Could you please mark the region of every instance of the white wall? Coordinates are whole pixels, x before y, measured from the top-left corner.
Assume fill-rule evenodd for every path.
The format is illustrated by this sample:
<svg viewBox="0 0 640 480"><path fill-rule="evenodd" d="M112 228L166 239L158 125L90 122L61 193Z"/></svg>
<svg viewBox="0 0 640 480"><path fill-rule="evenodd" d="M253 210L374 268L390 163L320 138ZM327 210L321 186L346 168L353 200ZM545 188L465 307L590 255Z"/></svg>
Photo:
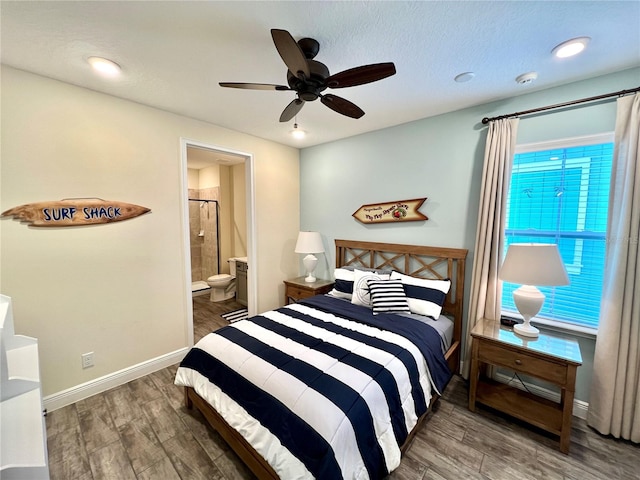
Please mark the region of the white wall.
<svg viewBox="0 0 640 480"><path fill-rule="evenodd" d="M25 203L76 197L96 197L133 203L151 208L151 213L131 220L97 226L65 228L32 228L8 218L1 219L0 292L13 298L16 332L39 338L44 396L66 390L188 347L186 314L191 297L186 295L187 270L182 228L180 137L252 154L254 159L257 257L254 261L258 277L258 311L269 309L282 304L282 280L297 274L298 264L291 246L299 229L299 153L296 149L3 66L1 90L1 179L0 212ZM80 354L95 351L95 368L81 369Z"/></svg>
<svg viewBox="0 0 640 480"><path fill-rule="evenodd" d="M241 257L246 256L248 251L247 238L247 216L245 212L247 208L246 195L246 169L244 164L238 164L230 167L233 213L232 226L232 235L231 256Z"/></svg>
<svg viewBox="0 0 640 480"><path fill-rule="evenodd" d="M199 183L198 188L203 189L215 187L219 187L221 184L221 170L220 166L216 164L209 167L203 168L199 170Z"/></svg>
<svg viewBox="0 0 640 480"><path fill-rule="evenodd" d="M506 114L639 86L640 68L617 73L450 113L305 149L301 153L301 229L321 232L324 237L326 253L320 261L316 273L319 278L331 278L335 259L334 238L462 248L468 249L465 303L467 307L475 241L481 178L487 127L481 123L482 118ZM557 111L550 114L526 117L521 120L518 132L518 144L612 131L615 123L615 102L597 103ZM428 221L368 225L360 223L351 216L362 204L428 197L420 211L429 217ZM576 398L587 401L593 361L594 340L580 337L584 365L578 371Z"/></svg>

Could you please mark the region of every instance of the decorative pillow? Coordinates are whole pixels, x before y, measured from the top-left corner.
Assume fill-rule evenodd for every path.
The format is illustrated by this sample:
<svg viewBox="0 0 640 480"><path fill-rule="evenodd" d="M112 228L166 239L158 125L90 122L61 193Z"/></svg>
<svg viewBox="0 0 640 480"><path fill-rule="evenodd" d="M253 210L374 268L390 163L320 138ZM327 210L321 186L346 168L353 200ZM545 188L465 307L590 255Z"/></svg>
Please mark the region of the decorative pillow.
<svg viewBox="0 0 640 480"><path fill-rule="evenodd" d="M355 266L345 266L334 269L334 276L335 280L334 287L328 294L340 298L351 300L352 298ZM362 267L358 270L370 272L383 273L389 275L392 270L382 270Z"/></svg>
<svg viewBox="0 0 640 480"><path fill-rule="evenodd" d="M388 280L390 275L355 269L354 272L354 279L352 300L351 301L353 304L365 306L371 308L371 302L367 280Z"/></svg>
<svg viewBox="0 0 640 480"><path fill-rule="evenodd" d="M450 279L442 280L437 280L423 279L410 276L394 271L391 275L390 279L397 279L401 280L408 300L409 307L411 312L431 317L436 320L440 315L448 292L449 292L451 285Z"/></svg>
<svg viewBox="0 0 640 480"><path fill-rule="evenodd" d="M403 286L402 281L398 279L380 280L369 279L367 283L369 287L370 294L373 311L373 314L396 312L409 313L410 311L406 295Z"/></svg>
<svg viewBox="0 0 640 480"><path fill-rule="evenodd" d="M352 299L354 276L354 271L346 268L336 268L334 271L335 282L334 287L329 293L331 295L336 297L350 300Z"/></svg>

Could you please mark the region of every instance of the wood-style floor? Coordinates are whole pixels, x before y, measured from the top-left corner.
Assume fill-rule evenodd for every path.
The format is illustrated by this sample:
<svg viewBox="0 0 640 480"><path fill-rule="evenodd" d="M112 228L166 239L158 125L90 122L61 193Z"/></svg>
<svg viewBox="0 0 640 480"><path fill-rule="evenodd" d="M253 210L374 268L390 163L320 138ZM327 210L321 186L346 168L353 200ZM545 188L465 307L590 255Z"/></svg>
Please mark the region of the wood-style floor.
<svg viewBox="0 0 640 480"><path fill-rule="evenodd" d="M208 479L229 480L254 478L215 431L211 429L201 415L184 407L182 389L173 385L176 365L50 413L46 418L51 480L141 479L176 480ZM497 479L516 480L542 479L547 480L638 480L640 476L640 446L601 436L586 426L584 421L574 418L569 456L559 453L557 439L510 419L481 408L474 414L467 410L467 382L455 376L403 459L400 467L390 475L389 480ZM219 314L242 307L235 302L213 304L204 296L194 298L194 334L196 339L226 324Z"/></svg>

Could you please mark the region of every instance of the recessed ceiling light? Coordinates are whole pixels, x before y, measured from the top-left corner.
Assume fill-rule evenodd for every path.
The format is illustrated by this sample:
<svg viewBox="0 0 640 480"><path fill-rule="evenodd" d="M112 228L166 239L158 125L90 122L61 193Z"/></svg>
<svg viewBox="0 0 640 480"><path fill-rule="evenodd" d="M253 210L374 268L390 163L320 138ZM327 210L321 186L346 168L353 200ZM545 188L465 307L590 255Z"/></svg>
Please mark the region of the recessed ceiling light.
<svg viewBox="0 0 640 480"><path fill-rule="evenodd" d="M87 59L87 61L95 71L103 75L112 77L121 74L121 67L116 63L112 61L105 58L93 56Z"/></svg>
<svg viewBox="0 0 640 480"><path fill-rule="evenodd" d="M553 55L558 58L565 58L573 56L583 51L586 47L590 40L590 37L579 37L566 41L556 46L552 51Z"/></svg>
<svg viewBox="0 0 640 480"><path fill-rule="evenodd" d="M459 83L463 83L467 82L471 80L475 77L475 73L473 72L465 72L458 75L454 78L455 81Z"/></svg>

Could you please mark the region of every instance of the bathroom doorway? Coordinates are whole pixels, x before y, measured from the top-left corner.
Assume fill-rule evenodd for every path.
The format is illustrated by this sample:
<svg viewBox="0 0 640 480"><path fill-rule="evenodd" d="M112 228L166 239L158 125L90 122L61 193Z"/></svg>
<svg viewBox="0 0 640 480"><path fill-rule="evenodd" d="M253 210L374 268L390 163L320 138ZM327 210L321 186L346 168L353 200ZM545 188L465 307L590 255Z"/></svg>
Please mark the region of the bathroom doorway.
<svg viewBox="0 0 640 480"><path fill-rule="evenodd" d="M253 237L254 227L253 157L249 154L191 140L181 139L183 174L183 214L185 258L185 279L188 309L187 314L187 334L192 345L194 329L201 329L202 319L217 316L227 308L232 310L237 308L237 302L230 301L209 305L210 287L207 283L207 278L219 274L231 274L228 259L234 257L248 257L250 265L247 274L247 309L252 314L255 308L256 277L255 268L251 268L251 259L255 258ZM212 318L214 325L220 320Z"/></svg>

